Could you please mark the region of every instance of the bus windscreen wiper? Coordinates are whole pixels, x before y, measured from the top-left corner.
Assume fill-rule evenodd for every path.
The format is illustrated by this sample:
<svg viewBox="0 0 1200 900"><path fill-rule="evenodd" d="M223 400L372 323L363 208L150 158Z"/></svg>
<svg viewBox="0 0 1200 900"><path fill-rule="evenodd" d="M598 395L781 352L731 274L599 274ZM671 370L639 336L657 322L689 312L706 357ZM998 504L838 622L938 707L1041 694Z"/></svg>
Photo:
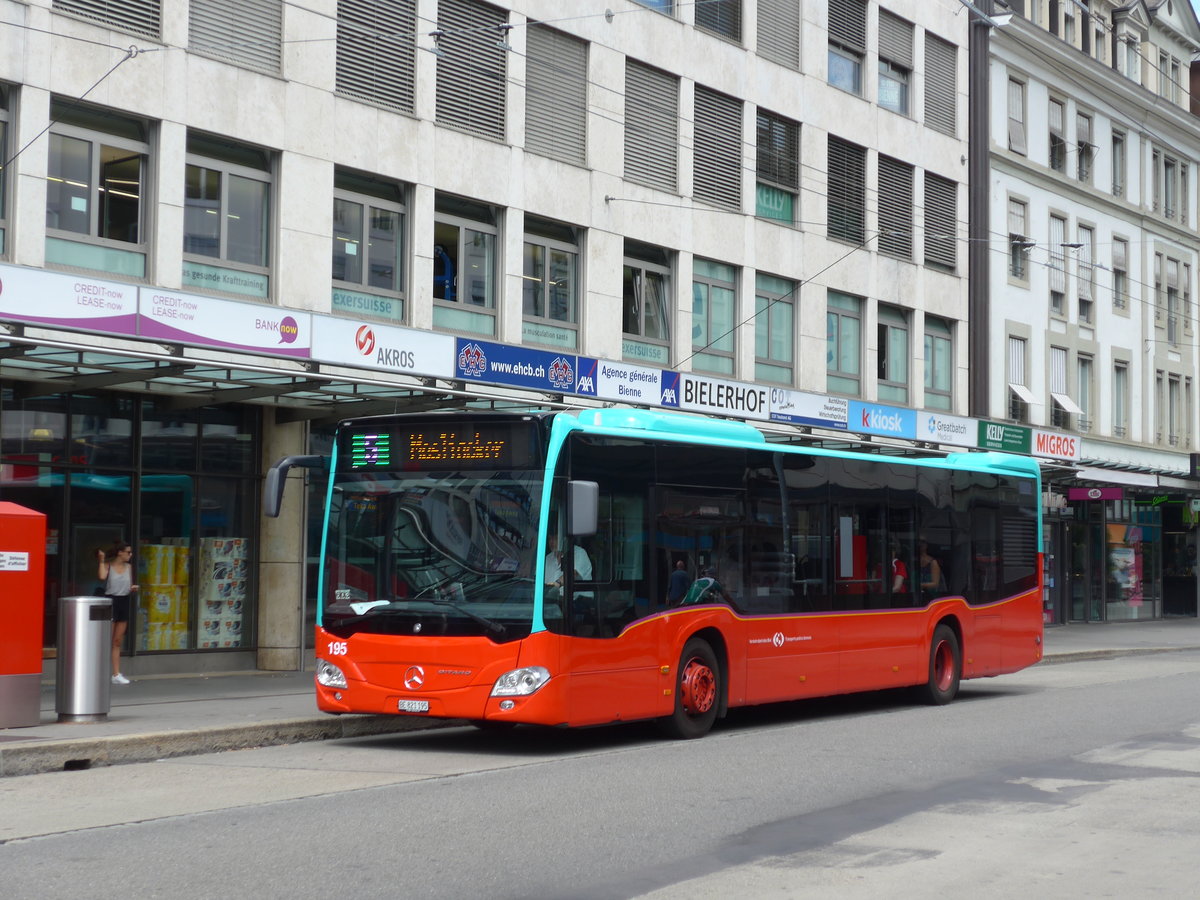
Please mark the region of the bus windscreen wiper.
<svg viewBox="0 0 1200 900"><path fill-rule="evenodd" d="M425 602L437 605L444 605L448 606L486 628L494 634L503 634L507 631L504 625L470 611L452 600L440 598L425 598Z"/></svg>

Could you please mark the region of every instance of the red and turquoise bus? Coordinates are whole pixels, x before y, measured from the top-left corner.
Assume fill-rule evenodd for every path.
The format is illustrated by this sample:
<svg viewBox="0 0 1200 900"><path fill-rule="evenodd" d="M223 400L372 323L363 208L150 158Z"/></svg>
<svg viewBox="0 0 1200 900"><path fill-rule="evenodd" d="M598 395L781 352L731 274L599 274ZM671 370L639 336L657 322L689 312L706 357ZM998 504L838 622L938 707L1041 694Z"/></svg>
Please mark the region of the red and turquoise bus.
<svg viewBox="0 0 1200 900"><path fill-rule="evenodd" d="M267 476L266 512L277 515L284 476L292 465L328 471L317 612L317 703L329 713L380 713L470 720L482 726L524 723L576 727L654 718L676 737L699 737L732 707L909 686L937 705L953 700L961 680L1014 672L1042 659L1040 472L1033 459L986 452L922 459L773 443L749 424L659 410L601 409L529 414L452 412L349 419L339 423L331 456L283 459Z"/></svg>

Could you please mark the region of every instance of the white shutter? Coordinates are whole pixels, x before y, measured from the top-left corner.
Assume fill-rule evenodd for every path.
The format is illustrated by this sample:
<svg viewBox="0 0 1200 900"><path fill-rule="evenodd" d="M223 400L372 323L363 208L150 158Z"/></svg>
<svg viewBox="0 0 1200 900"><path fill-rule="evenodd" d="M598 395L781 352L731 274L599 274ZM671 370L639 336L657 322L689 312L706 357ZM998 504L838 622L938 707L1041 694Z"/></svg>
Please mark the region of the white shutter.
<svg viewBox="0 0 1200 900"><path fill-rule="evenodd" d="M932 129L952 136L956 135L957 111L957 46L926 32L925 47L925 124Z"/></svg>
<svg viewBox="0 0 1200 900"><path fill-rule="evenodd" d="M1023 237L1027 236L1026 225L1026 207L1024 203L1016 200L1010 199L1008 202L1008 226L1010 234L1019 235Z"/></svg>
<svg viewBox="0 0 1200 900"><path fill-rule="evenodd" d="M1068 355L1066 350L1062 348L1052 347L1050 354L1050 367L1051 385L1050 389L1052 393L1067 394L1067 363Z"/></svg>
<svg viewBox="0 0 1200 900"><path fill-rule="evenodd" d="M879 171L879 229L878 248L880 252L908 260L912 257L913 166L880 154L878 161Z"/></svg>
<svg viewBox="0 0 1200 900"><path fill-rule="evenodd" d="M697 85L695 91L695 117L693 193L696 197L728 208L739 209L741 205L742 165L742 117L743 105L741 101Z"/></svg>
<svg viewBox="0 0 1200 900"><path fill-rule="evenodd" d="M1065 273L1063 243L1065 242L1065 220L1051 215L1050 221L1049 248L1049 264L1048 268L1049 284L1049 290L1057 292L1065 292Z"/></svg>
<svg viewBox="0 0 1200 900"><path fill-rule="evenodd" d="M526 149L580 165L586 165L587 103L587 70L588 48L585 42L539 24L531 24L527 31L526 106Z"/></svg>
<svg viewBox="0 0 1200 900"><path fill-rule="evenodd" d="M866 148L836 138L831 135L828 139L828 236L859 243L865 239L865 170Z"/></svg>
<svg viewBox="0 0 1200 900"><path fill-rule="evenodd" d="M338 0L336 86L337 92L406 112L414 110L415 39L415 0Z"/></svg>
<svg viewBox="0 0 1200 900"><path fill-rule="evenodd" d="M864 53L866 49L866 0L829 0L828 10L830 40L846 49Z"/></svg>
<svg viewBox="0 0 1200 900"><path fill-rule="evenodd" d="M758 0L757 48L759 56L793 69L798 69L800 60L800 0Z"/></svg>
<svg viewBox="0 0 1200 900"><path fill-rule="evenodd" d="M672 192L677 192L678 125L678 78L632 60L626 60L625 128L624 133L625 177Z"/></svg>
<svg viewBox="0 0 1200 900"><path fill-rule="evenodd" d="M1062 137L1064 133L1064 118L1065 112L1063 104L1059 101L1051 100L1049 103L1049 130L1052 135Z"/></svg>
<svg viewBox="0 0 1200 900"><path fill-rule="evenodd" d="M1023 338L1009 337L1009 368L1010 382L1017 385L1025 385L1026 380L1025 371L1026 342Z"/></svg>
<svg viewBox="0 0 1200 900"><path fill-rule="evenodd" d="M882 9L879 12L879 56L900 67L911 70L913 66L913 28L912 24Z"/></svg>
<svg viewBox="0 0 1200 900"><path fill-rule="evenodd" d="M506 135L505 120L507 51L499 46L503 25L507 24L507 13L497 8L470 0L438 0L438 28L444 33L437 44L443 52L437 59L436 90L436 119L441 124L454 126L470 132L503 141Z"/></svg>
<svg viewBox="0 0 1200 900"><path fill-rule="evenodd" d="M1112 244L1112 265L1114 269L1126 270L1127 266L1127 243L1123 240L1114 240Z"/></svg>
<svg viewBox="0 0 1200 900"><path fill-rule="evenodd" d="M925 172L925 263L953 270L957 264L957 235L956 218L957 184L953 181Z"/></svg>
<svg viewBox="0 0 1200 900"><path fill-rule="evenodd" d="M159 38L161 30L161 0L54 0L53 6L55 10L67 12L102 23L118 29L148 36L154 38Z"/></svg>
<svg viewBox="0 0 1200 900"><path fill-rule="evenodd" d="M1078 237L1081 245L1078 251L1078 296L1080 300L1089 301L1093 299L1092 283L1093 279L1093 252L1094 236L1090 228L1080 228Z"/></svg>
<svg viewBox="0 0 1200 900"><path fill-rule="evenodd" d="M1008 83L1008 133L1009 149L1017 153L1025 154L1027 150L1025 127L1025 87L1023 83L1010 79Z"/></svg>
<svg viewBox="0 0 1200 900"><path fill-rule="evenodd" d="M279 74L281 66L282 30L282 0L191 0L189 7L189 48L199 53L272 74Z"/></svg>

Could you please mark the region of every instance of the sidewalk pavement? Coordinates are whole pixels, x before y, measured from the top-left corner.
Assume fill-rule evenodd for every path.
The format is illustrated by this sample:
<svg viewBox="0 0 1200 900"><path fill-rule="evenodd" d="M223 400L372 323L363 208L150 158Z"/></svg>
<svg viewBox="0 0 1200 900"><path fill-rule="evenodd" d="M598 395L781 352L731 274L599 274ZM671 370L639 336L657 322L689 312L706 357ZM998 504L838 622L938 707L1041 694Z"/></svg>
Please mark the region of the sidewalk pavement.
<svg viewBox="0 0 1200 900"><path fill-rule="evenodd" d="M311 672L253 672L225 674L139 676L126 686L111 686L111 709L106 720L92 723L58 723L53 681L42 684L41 723L32 727L0 729L0 777L152 760L176 756L308 741L389 733L445 726L448 722L414 717L356 715L334 716L321 713L315 707ZM1200 649L1200 618L1140 622L1056 626L1046 627L1044 665L1138 654Z"/></svg>

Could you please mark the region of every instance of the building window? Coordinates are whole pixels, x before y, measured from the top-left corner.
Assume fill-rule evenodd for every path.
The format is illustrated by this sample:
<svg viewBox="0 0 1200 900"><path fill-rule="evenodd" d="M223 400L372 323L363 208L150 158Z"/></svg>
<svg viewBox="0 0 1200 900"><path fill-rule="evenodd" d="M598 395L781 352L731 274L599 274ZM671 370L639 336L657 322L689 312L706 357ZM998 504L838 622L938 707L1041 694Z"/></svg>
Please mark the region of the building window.
<svg viewBox="0 0 1200 900"><path fill-rule="evenodd" d="M1116 197L1124 196L1125 190L1127 161L1126 150L1126 134L1115 130L1112 134L1112 194Z"/></svg>
<svg viewBox="0 0 1200 900"><path fill-rule="evenodd" d="M882 9L879 12L879 53L878 66L879 70L878 101L879 105L906 116L909 111L909 89L913 64L913 25Z"/></svg>
<svg viewBox="0 0 1200 900"><path fill-rule="evenodd" d="M1190 333L1192 329L1192 311L1191 292L1192 266L1186 263L1181 266L1183 271L1181 282L1182 299L1181 304L1185 331Z"/></svg>
<svg viewBox="0 0 1200 900"><path fill-rule="evenodd" d="M1029 253L1033 245L1028 236L1027 213L1027 205L1024 201L1008 198L1009 246L1009 275L1011 279L1027 283Z"/></svg>
<svg viewBox="0 0 1200 900"><path fill-rule="evenodd" d="M693 285L692 360L693 369L731 376L734 371L736 297L736 269L731 266L697 258L694 261Z"/></svg>
<svg viewBox="0 0 1200 900"><path fill-rule="evenodd" d="M878 397L880 401L904 404L908 403L908 385L910 352L909 343L909 327L904 313L897 309L880 305L877 329L877 359Z"/></svg>
<svg viewBox="0 0 1200 900"><path fill-rule="evenodd" d="M695 121L693 191L697 198L730 209L740 209L742 192L742 101L697 85L695 89Z"/></svg>
<svg viewBox="0 0 1200 900"><path fill-rule="evenodd" d="M742 20L741 0L710 0L695 5L695 24L698 28L740 43Z"/></svg>
<svg viewBox="0 0 1200 900"><path fill-rule="evenodd" d="M1112 404L1113 427L1112 432L1114 437L1126 437L1128 427L1129 377L1129 365L1127 361L1115 361L1113 369Z"/></svg>
<svg viewBox="0 0 1200 900"><path fill-rule="evenodd" d="M1093 121L1091 116L1079 114L1076 121L1077 155L1077 180L1086 183L1090 183L1092 179L1092 167L1095 149L1092 130Z"/></svg>
<svg viewBox="0 0 1200 900"><path fill-rule="evenodd" d="M952 409L952 397L954 364L953 357L953 334L951 323L944 319L927 315L925 319L924 350L924 375L925 407L947 411Z"/></svg>
<svg viewBox="0 0 1200 900"><path fill-rule="evenodd" d="M1161 323L1163 315L1163 255L1160 253L1155 253L1154 258L1154 311L1156 323Z"/></svg>
<svg viewBox="0 0 1200 900"><path fill-rule="evenodd" d="M1065 108L1064 104L1056 100L1049 100L1049 142L1048 165L1053 171L1066 172Z"/></svg>
<svg viewBox="0 0 1200 900"><path fill-rule="evenodd" d="M1178 207L1178 165L1177 160L1169 156L1163 156L1162 193L1162 212L1165 217L1172 218L1176 215Z"/></svg>
<svg viewBox="0 0 1200 900"><path fill-rule="evenodd" d="M627 360L665 366L670 366L670 325L671 321L670 256L664 249L627 240L625 244L623 272L623 357Z"/></svg>
<svg viewBox="0 0 1200 900"><path fill-rule="evenodd" d="M828 83L834 86L855 94L862 94L862 71L866 48L866 0L829 0Z"/></svg>
<svg viewBox="0 0 1200 900"><path fill-rule="evenodd" d="M1177 375L1170 375L1168 379L1168 402L1167 406L1168 418L1168 444L1173 447L1179 446L1180 442L1181 408L1180 402L1181 394L1181 378Z"/></svg>
<svg viewBox="0 0 1200 900"><path fill-rule="evenodd" d="M403 321L405 313L405 198L403 188L395 183L338 169L334 182L332 259L333 280L331 309L335 314Z"/></svg>
<svg viewBox="0 0 1200 900"><path fill-rule="evenodd" d="M1008 408L1009 418L1018 422L1027 422L1029 418L1029 407L1034 404L1034 397L1026 383L1026 362L1027 346L1024 338L1010 336L1008 340L1008 393L1009 399Z"/></svg>
<svg viewBox="0 0 1200 900"><path fill-rule="evenodd" d="M458 128L477 135L503 141L506 135L505 120L508 51L498 37L503 34L507 19L507 11L471 0L439 0L437 8L440 54L436 67L436 118L438 123Z"/></svg>
<svg viewBox="0 0 1200 900"><path fill-rule="evenodd" d="M1167 339L1169 344L1173 347L1177 346L1179 341L1179 264L1178 260L1167 258L1166 263L1166 313Z"/></svg>
<svg viewBox="0 0 1200 900"><path fill-rule="evenodd" d="M1181 94L1181 61L1172 57L1170 65L1170 99L1177 104L1180 102Z"/></svg>
<svg viewBox="0 0 1200 900"><path fill-rule="evenodd" d="M925 35L925 63L924 114L926 126L942 133L955 136L957 132L957 47L927 31Z"/></svg>
<svg viewBox="0 0 1200 900"><path fill-rule="evenodd" d="M1078 305L1078 317L1081 324L1093 324L1093 310L1095 294L1095 276L1094 269L1095 247L1094 231L1091 227L1079 226L1077 230L1077 240L1080 245L1077 252L1077 276L1076 281Z"/></svg>
<svg viewBox="0 0 1200 900"><path fill-rule="evenodd" d="M674 0L633 0L641 5L654 9L669 15L673 15L674 11Z"/></svg>
<svg viewBox="0 0 1200 900"><path fill-rule="evenodd" d="M1141 66L1140 41L1138 36L1126 30L1117 37L1124 49L1121 56L1122 64L1122 72L1128 79L1141 83Z"/></svg>
<svg viewBox="0 0 1200 900"><path fill-rule="evenodd" d="M855 396L860 395L861 373L862 311L863 299L830 290L827 295L827 391Z"/></svg>
<svg viewBox="0 0 1200 900"><path fill-rule="evenodd" d="M269 297L271 178L271 156L267 151L196 133L188 133L185 176L184 243L183 286L265 299Z"/></svg>
<svg viewBox="0 0 1200 900"><path fill-rule="evenodd" d="M1128 263L1128 242L1123 239L1114 238L1112 244L1113 303L1114 308L1121 309L1127 308L1129 296Z"/></svg>
<svg viewBox="0 0 1200 900"><path fill-rule="evenodd" d="M407 113L414 111L416 37L415 0L337 0L336 89L338 93Z"/></svg>
<svg viewBox="0 0 1200 900"><path fill-rule="evenodd" d="M1025 84L1009 78L1007 107L1008 119L1008 146L1011 151L1023 155L1027 154L1026 123L1026 98Z"/></svg>
<svg viewBox="0 0 1200 900"><path fill-rule="evenodd" d="M756 168L757 175L756 215L792 224L796 221L799 184L799 124L771 113L759 110L757 120Z"/></svg>
<svg viewBox="0 0 1200 900"><path fill-rule="evenodd" d="M454 196L439 194L435 196L433 266L434 326L441 329L490 336L497 335L496 247L500 212L496 208Z"/></svg>
<svg viewBox="0 0 1200 900"><path fill-rule="evenodd" d="M1069 394L1068 381L1068 351L1064 348L1050 347L1050 370L1051 426L1067 429L1071 427L1071 415L1082 416L1083 411Z"/></svg>
<svg viewBox="0 0 1200 900"><path fill-rule="evenodd" d="M756 275L755 330L755 380L790 385L794 383L794 303L796 288L795 282L760 273Z"/></svg>
<svg viewBox="0 0 1200 900"><path fill-rule="evenodd" d="M1083 433L1092 430L1093 359L1089 356L1080 355L1077 360L1077 372L1078 406L1082 411L1078 418L1077 429Z"/></svg>
<svg viewBox="0 0 1200 900"><path fill-rule="evenodd" d="M54 0L53 7L56 11L67 12L117 29L158 39L161 29L161 0Z"/></svg>
<svg viewBox="0 0 1200 900"><path fill-rule="evenodd" d="M189 0L189 49L204 55L271 74L277 74L281 71L283 0Z"/></svg>
<svg viewBox="0 0 1200 900"><path fill-rule="evenodd" d="M1066 219L1051 214L1049 234L1048 274L1050 311L1057 316L1065 315L1066 275L1064 244L1066 240Z"/></svg>
<svg viewBox="0 0 1200 900"><path fill-rule="evenodd" d="M1164 387L1165 382L1163 370L1156 370L1154 403L1155 443L1162 443L1164 435L1164 410L1165 406Z"/></svg>
<svg viewBox="0 0 1200 900"><path fill-rule="evenodd" d="M880 154L878 158L879 172L879 235L877 245L881 253L907 260L912 260L913 200L913 166Z"/></svg>
<svg viewBox="0 0 1200 900"><path fill-rule="evenodd" d="M542 25L531 25L527 30L526 81L526 149L581 166L586 165L588 44L583 41Z"/></svg>
<svg viewBox="0 0 1200 900"><path fill-rule="evenodd" d="M865 175L866 149L830 135L828 139L828 218L827 231L830 238L859 243L865 241Z"/></svg>
<svg viewBox="0 0 1200 900"><path fill-rule="evenodd" d="M954 272L957 262L957 183L926 171L924 196L925 214L925 265Z"/></svg>
<svg viewBox="0 0 1200 900"><path fill-rule="evenodd" d="M1152 152L1151 183L1151 207L1152 211L1157 212L1162 208L1162 152L1155 148Z"/></svg>
<svg viewBox="0 0 1200 900"><path fill-rule="evenodd" d="M148 153L147 125L137 120L55 99L51 104L52 125L48 141L46 219L46 263L137 278L145 278L147 253L145 220Z"/></svg>
<svg viewBox="0 0 1200 900"><path fill-rule="evenodd" d="M677 77L627 59L624 140L624 158L625 176L630 180L672 192L677 191L678 111L679 83Z"/></svg>
<svg viewBox="0 0 1200 900"><path fill-rule="evenodd" d="M523 255L523 342L567 349L579 349L579 231L572 226L527 216L525 222L525 237Z"/></svg>
<svg viewBox="0 0 1200 900"><path fill-rule="evenodd" d="M798 69L800 60L800 0L759 0L757 22L757 51L760 56L789 68Z"/></svg>

